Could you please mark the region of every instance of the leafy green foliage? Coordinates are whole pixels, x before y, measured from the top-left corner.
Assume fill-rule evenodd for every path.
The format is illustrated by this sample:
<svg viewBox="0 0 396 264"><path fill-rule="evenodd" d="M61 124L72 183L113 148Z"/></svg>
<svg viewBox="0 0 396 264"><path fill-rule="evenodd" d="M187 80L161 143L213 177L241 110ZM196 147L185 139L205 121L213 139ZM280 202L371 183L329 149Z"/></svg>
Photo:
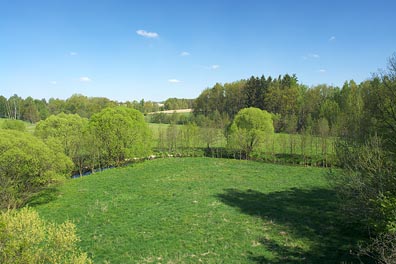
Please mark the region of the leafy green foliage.
<svg viewBox="0 0 396 264"><path fill-rule="evenodd" d="M396 133L392 126L396 127L396 117L391 115L393 106L389 103L395 100L396 79L391 77L395 74L391 71L381 79L376 78L372 80L372 86L368 87L369 83L365 83L364 89L360 92L354 83L344 84L349 87L342 91L349 94L345 99L343 108L350 109L345 113L350 113L349 123L346 127L346 138L340 141L337 148L337 155L340 161L340 165L346 169L344 180L340 185L340 189L346 197L349 196L346 200L351 202L350 209L354 208L359 209L351 215L360 215L364 220L373 219L370 223L381 221L376 217L381 214L377 211L384 201L392 201L392 197L396 197L396 192L394 148L389 147L394 144ZM373 102L367 101L367 93L372 94ZM378 203L372 203L375 201L382 200L384 194L387 198L383 201ZM363 98L357 99L364 90L366 92ZM361 124L366 124L365 128L360 129ZM376 223L386 227L386 224ZM364 212L364 217L359 211ZM371 120L366 119L369 115ZM354 110L358 112L353 114ZM364 115L362 111L366 111ZM396 61L396 56L393 60Z"/></svg>
<svg viewBox="0 0 396 264"><path fill-rule="evenodd" d="M125 107L116 107L114 108L107 108L92 116L89 122L90 127L94 136L98 141L100 152L100 157L101 163L108 166L113 165L119 165L123 163L128 159L143 157L147 156L149 154L151 145L151 134L142 114L139 111Z"/></svg>
<svg viewBox="0 0 396 264"><path fill-rule="evenodd" d="M38 106L37 107L36 103L32 97L27 97L23 102L22 106L21 115L22 120L23 120L27 121L31 123L35 123L40 120L40 114Z"/></svg>
<svg viewBox="0 0 396 264"><path fill-rule="evenodd" d="M343 197L344 202L341 204L344 214L348 215L351 221L358 221L365 222L368 228L372 228L371 224L380 221L378 209L375 202L380 195L395 190L396 185L393 174L394 169L391 163L388 162L386 153L382 147L382 140L377 137L372 137L367 141L365 145L353 144L346 141L339 141L336 146L337 156L341 165L344 169L344 173L337 180L339 196ZM384 224L376 223L380 225Z"/></svg>
<svg viewBox="0 0 396 264"><path fill-rule="evenodd" d="M189 113L190 112L184 113L178 113L176 112L172 113L156 112L158 113L153 113L145 116L146 121L150 123L167 124L182 124L191 123L192 120L194 120L194 116Z"/></svg>
<svg viewBox="0 0 396 264"><path fill-rule="evenodd" d="M73 263L77 264L92 263L85 253L81 253L77 246L79 239L76 234L76 230L75 225L68 221L59 225L43 221L33 209L24 208L19 211L11 210L4 212L0 215L0 263L30 264L41 263L47 263L60 264Z"/></svg>
<svg viewBox="0 0 396 264"><path fill-rule="evenodd" d="M63 150L67 156L72 156L81 143L80 140L84 130L87 129L88 119L83 118L76 114L67 114L61 113L57 115L53 115L49 117L45 120L39 122L36 126L35 135L45 140L50 138L54 138L58 140L62 145Z"/></svg>
<svg viewBox="0 0 396 264"><path fill-rule="evenodd" d="M346 83L342 91L341 109L346 116L343 120L343 136L336 149L341 164L345 170L338 185L338 191L343 199L342 207L344 211L353 221L365 223L372 236L371 242L360 250L359 254L370 256L379 263L394 263L396 252L396 248L394 244L396 231L396 166L395 158L396 118L395 114L396 90L396 54L389 61L388 70L369 81L364 82L359 88L354 82Z"/></svg>
<svg viewBox="0 0 396 264"><path fill-rule="evenodd" d="M26 125L23 121L19 120L11 119L5 119L1 124L1 128L4 129L14 130L21 131L26 131L27 126Z"/></svg>
<svg viewBox="0 0 396 264"><path fill-rule="evenodd" d="M276 118L274 121L274 127L276 132L286 132L290 133L290 128L293 128L292 133L298 132L303 133L307 130L314 132L311 127L321 118L327 119L332 135L336 135L340 126L340 119L345 116L341 115L343 109L340 108L341 101L340 88L326 85L319 85L309 88L303 84L299 84L296 76L287 74L277 78L267 77L252 77L247 80L243 80L222 85L217 83L213 88L205 89L194 102L193 108L197 124L199 124L198 117L201 115L211 118L215 111L232 119L240 109L251 107L255 107L272 113ZM345 92L342 96L347 96Z"/></svg>
<svg viewBox="0 0 396 264"><path fill-rule="evenodd" d="M92 141L92 135L88 128L88 120L76 114L69 114L60 113L60 114L51 116L46 119L39 122L36 127L35 131L35 135L45 140L48 144L56 149L56 141L61 146L57 149L62 149L65 154L73 160L76 170L82 173L84 168L89 166L89 164L93 163L93 159L95 156L96 145Z"/></svg>
<svg viewBox="0 0 396 264"><path fill-rule="evenodd" d="M164 103L164 109L166 110L170 110L187 109L192 108L192 105L194 100L192 99L184 99L172 98L168 98Z"/></svg>
<svg viewBox="0 0 396 264"><path fill-rule="evenodd" d="M335 157L334 143L337 138L331 137L320 137L312 135L308 131L302 134L292 134L276 133L265 138L250 155L251 159L274 163L285 164L298 164L308 166L337 166L337 160ZM164 124L156 124L150 123L149 126L153 135L152 147L156 156L162 156L174 155L179 156L203 156L229 158L241 158L245 157L245 153L240 153L240 150L227 148L227 140L226 136L228 131L218 127L219 123L215 123L209 119L208 126L200 127L196 126L197 129L188 129L195 126L194 124L180 125L175 125L178 131L176 135L176 139L177 148L169 152L169 146L172 144L167 136L167 131L170 125ZM210 126L211 122L214 126Z"/></svg>
<svg viewBox="0 0 396 264"><path fill-rule="evenodd" d="M379 215L380 221L375 221L372 223L375 228L380 231L384 231L384 230L389 233L395 233L396 235L396 199L390 192L384 194L380 193L378 197L375 201L373 201L377 208L379 208Z"/></svg>
<svg viewBox="0 0 396 264"><path fill-rule="evenodd" d="M267 111L261 110L257 108L246 108L239 111L235 117L233 122L230 128L230 137L231 147L235 147L242 150L246 152L248 156L254 149L258 145L264 140L266 136L270 136L274 133L274 129L271 116Z"/></svg>
<svg viewBox="0 0 396 264"><path fill-rule="evenodd" d="M72 165L71 161L65 155L56 152L51 149L39 139L27 133L17 131L5 130L0 130L0 208L14 207L18 207L24 203L30 196L40 188L55 180L63 178L65 174L69 173Z"/></svg>

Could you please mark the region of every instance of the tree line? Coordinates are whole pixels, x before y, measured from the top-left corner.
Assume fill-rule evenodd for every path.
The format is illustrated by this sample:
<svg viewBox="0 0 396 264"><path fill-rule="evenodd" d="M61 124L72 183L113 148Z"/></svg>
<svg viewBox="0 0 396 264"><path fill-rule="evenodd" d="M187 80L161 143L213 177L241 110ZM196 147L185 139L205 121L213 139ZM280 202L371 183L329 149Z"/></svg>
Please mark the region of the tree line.
<svg viewBox="0 0 396 264"><path fill-rule="evenodd" d="M388 61L388 67L376 74L370 79L357 86L351 85L341 92L341 107L344 111L340 113L344 121L339 133L340 137L336 145L336 152L339 164L343 170L341 174L333 178L338 194L342 200L340 207L346 223L352 225L360 224L363 230L370 238L370 243L360 244L360 250L355 254L361 259L369 257L379 263L394 263L396 254L396 247L394 243L396 239L396 99L396 53Z"/></svg>
<svg viewBox="0 0 396 264"><path fill-rule="evenodd" d="M8 98L0 95L0 118L4 118L27 121L25 122L35 123L48 117L54 115L61 113L72 114L77 114L82 117L89 118L94 114L108 107L113 107L121 105L129 107L137 110L144 114L165 110L172 110L192 108L193 99L187 99L169 98L163 102L146 101L143 99L139 101L135 100L131 101L119 102L103 97L89 97L79 94L75 94L65 100L56 98L51 98L47 101L46 99L35 99L31 97L23 98L15 94Z"/></svg>
<svg viewBox="0 0 396 264"><path fill-rule="evenodd" d="M317 134L326 129L330 134L335 135L345 124L343 118L348 110L354 107L354 102L349 99L361 96L359 90L366 85L364 82L358 86L353 80L344 83L342 88L331 86L324 84L315 86L310 88L303 84L299 83L296 75L291 75L287 74L276 78L262 76L258 77L253 76L246 80L242 80L230 83L221 84L217 83L211 88L205 89L194 102L193 109L196 116L202 115L208 117L212 117L217 112L221 115L225 115L231 120L239 110L245 108L254 107L265 110L273 115L274 124L276 132L280 132L295 133L309 130Z"/></svg>
<svg viewBox="0 0 396 264"><path fill-rule="evenodd" d="M151 132L140 111L122 106L107 108L93 115L89 120L76 114L68 114L62 113L48 117L37 124L34 134L27 132L19 131L13 127L9 129L0 129L0 208L16 208L24 205L31 197L35 193L43 187L69 177L73 171L81 174L86 171L99 169L121 165L136 158L147 157L151 150Z"/></svg>

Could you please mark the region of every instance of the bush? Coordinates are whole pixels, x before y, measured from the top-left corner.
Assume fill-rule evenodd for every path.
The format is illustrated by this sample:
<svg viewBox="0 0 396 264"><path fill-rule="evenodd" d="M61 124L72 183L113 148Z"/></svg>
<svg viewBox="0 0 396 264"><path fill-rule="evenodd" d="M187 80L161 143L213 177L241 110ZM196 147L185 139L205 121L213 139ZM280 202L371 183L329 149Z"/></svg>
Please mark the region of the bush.
<svg viewBox="0 0 396 264"><path fill-rule="evenodd" d="M372 202L377 209L377 218L373 221L372 225L374 226L377 231L381 232L396 233L396 197L389 192L385 194L381 193L377 199Z"/></svg>
<svg viewBox="0 0 396 264"><path fill-rule="evenodd" d="M361 247L357 255L363 264L362 257L368 257L373 260L377 263L386 264L396 264L396 233L383 233L372 239L368 245Z"/></svg>
<svg viewBox="0 0 396 264"><path fill-rule="evenodd" d="M88 258L86 253L82 253L77 246L79 239L75 232L75 225L70 222L66 222L59 225L52 223L48 223L40 219L38 215L34 210L28 208L24 208L20 211L10 210L1 214L0 219L0 263L28 264L32 263L73 263L77 264L92 263L92 261Z"/></svg>
<svg viewBox="0 0 396 264"><path fill-rule="evenodd" d="M380 198L382 194L387 194L388 197L396 197L395 166L390 157L390 153L384 150L382 140L377 137L370 137L364 145L343 141L338 142L336 148L338 162L343 169L343 173L335 181L338 193L343 201L341 206L344 212L353 222L358 221L363 221L370 230L374 227L372 223L378 223L384 220L379 213L379 205L376 201ZM386 222L381 225L386 226Z"/></svg>
<svg viewBox="0 0 396 264"><path fill-rule="evenodd" d="M60 179L70 172L72 165L70 159L60 152L51 149L39 139L30 134L17 131L5 130L0 131L0 208L15 208L23 205L30 195L52 182Z"/></svg>
<svg viewBox="0 0 396 264"><path fill-rule="evenodd" d="M15 120L7 119L5 120L4 120L1 126L2 129L16 130L19 131L26 131L26 125L23 121L19 120Z"/></svg>
<svg viewBox="0 0 396 264"><path fill-rule="evenodd" d="M151 132L147 124L144 120L144 116L137 110L119 106L121 107L107 108L96 114L91 117L89 124L100 148L101 160L101 164L105 166L118 166L133 158L142 158L147 156L151 151Z"/></svg>
<svg viewBox="0 0 396 264"><path fill-rule="evenodd" d="M360 250L356 253L360 257L369 257L377 263L396 263L396 183L395 164L393 160L393 155L385 149L383 141L379 138L375 136L368 139L365 144L361 144L354 142L342 141L338 142L336 150L340 165L344 168L344 170L337 182L337 190L342 202L341 207L348 219L352 222L365 224L367 229L369 230L370 240L366 245L360 247Z"/></svg>

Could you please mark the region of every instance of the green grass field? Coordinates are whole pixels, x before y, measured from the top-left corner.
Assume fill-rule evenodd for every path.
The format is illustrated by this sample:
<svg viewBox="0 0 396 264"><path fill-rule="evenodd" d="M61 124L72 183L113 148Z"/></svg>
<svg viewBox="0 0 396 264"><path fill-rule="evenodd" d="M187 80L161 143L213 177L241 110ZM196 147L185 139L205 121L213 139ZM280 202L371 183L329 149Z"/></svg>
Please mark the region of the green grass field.
<svg viewBox="0 0 396 264"><path fill-rule="evenodd" d="M113 169L78 179L68 181L60 187L47 190L29 203L46 219L61 222L70 219L77 225L77 231L82 241L80 245L93 259L96 263L338 263L352 260L348 253L355 235L352 229L343 227L336 211L336 198L326 179L327 169L284 166L247 161L203 158L175 158L148 161L121 168Z"/></svg>

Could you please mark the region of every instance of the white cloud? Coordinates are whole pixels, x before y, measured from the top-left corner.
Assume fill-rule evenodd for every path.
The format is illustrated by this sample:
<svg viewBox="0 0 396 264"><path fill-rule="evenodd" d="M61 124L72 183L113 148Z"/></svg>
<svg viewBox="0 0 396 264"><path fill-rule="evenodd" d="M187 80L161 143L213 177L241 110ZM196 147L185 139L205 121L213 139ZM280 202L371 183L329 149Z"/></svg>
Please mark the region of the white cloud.
<svg viewBox="0 0 396 264"><path fill-rule="evenodd" d="M321 69L317 71L320 73L325 73L327 71L325 69Z"/></svg>
<svg viewBox="0 0 396 264"><path fill-rule="evenodd" d="M158 38L159 36L159 34L155 32L148 32L144 30L137 30L136 33L141 36L148 38Z"/></svg>
<svg viewBox="0 0 396 264"><path fill-rule="evenodd" d="M176 79L169 79L168 82L171 83L180 83L183 81Z"/></svg>
<svg viewBox="0 0 396 264"><path fill-rule="evenodd" d="M336 39L336 37L335 36L331 36L329 39L329 41L335 41Z"/></svg>
<svg viewBox="0 0 396 264"><path fill-rule="evenodd" d="M314 53L310 53L310 54L302 56L303 61L304 60L313 59L319 59L320 57L319 55Z"/></svg>
<svg viewBox="0 0 396 264"><path fill-rule="evenodd" d="M78 53L74 51L70 51L69 54L71 56L77 56L78 54Z"/></svg>
<svg viewBox="0 0 396 264"><path fill-rule="evenodd" d="M51 81L50 84L55 85L57 84L57 81Z"/></svg>
<svg viewBox="0 0 396 264"><path fill-rule="evenodd" d="M218 65L212 65L211 64L210 69L215 70L221 67Z"/></svg>
<svg viewBox="0 0 396 264"><path fill-rule="evenodd" d="M91 82L92 81L89 77L83 76L79 78L79 81L84 82Z"/></svg>
<svg viewBox="0 0 396 264"><path fill-rule="evenodd" d="M180 53L180 56L188 56L191 54L189 52L185 51L184 51Z"/></svg>

